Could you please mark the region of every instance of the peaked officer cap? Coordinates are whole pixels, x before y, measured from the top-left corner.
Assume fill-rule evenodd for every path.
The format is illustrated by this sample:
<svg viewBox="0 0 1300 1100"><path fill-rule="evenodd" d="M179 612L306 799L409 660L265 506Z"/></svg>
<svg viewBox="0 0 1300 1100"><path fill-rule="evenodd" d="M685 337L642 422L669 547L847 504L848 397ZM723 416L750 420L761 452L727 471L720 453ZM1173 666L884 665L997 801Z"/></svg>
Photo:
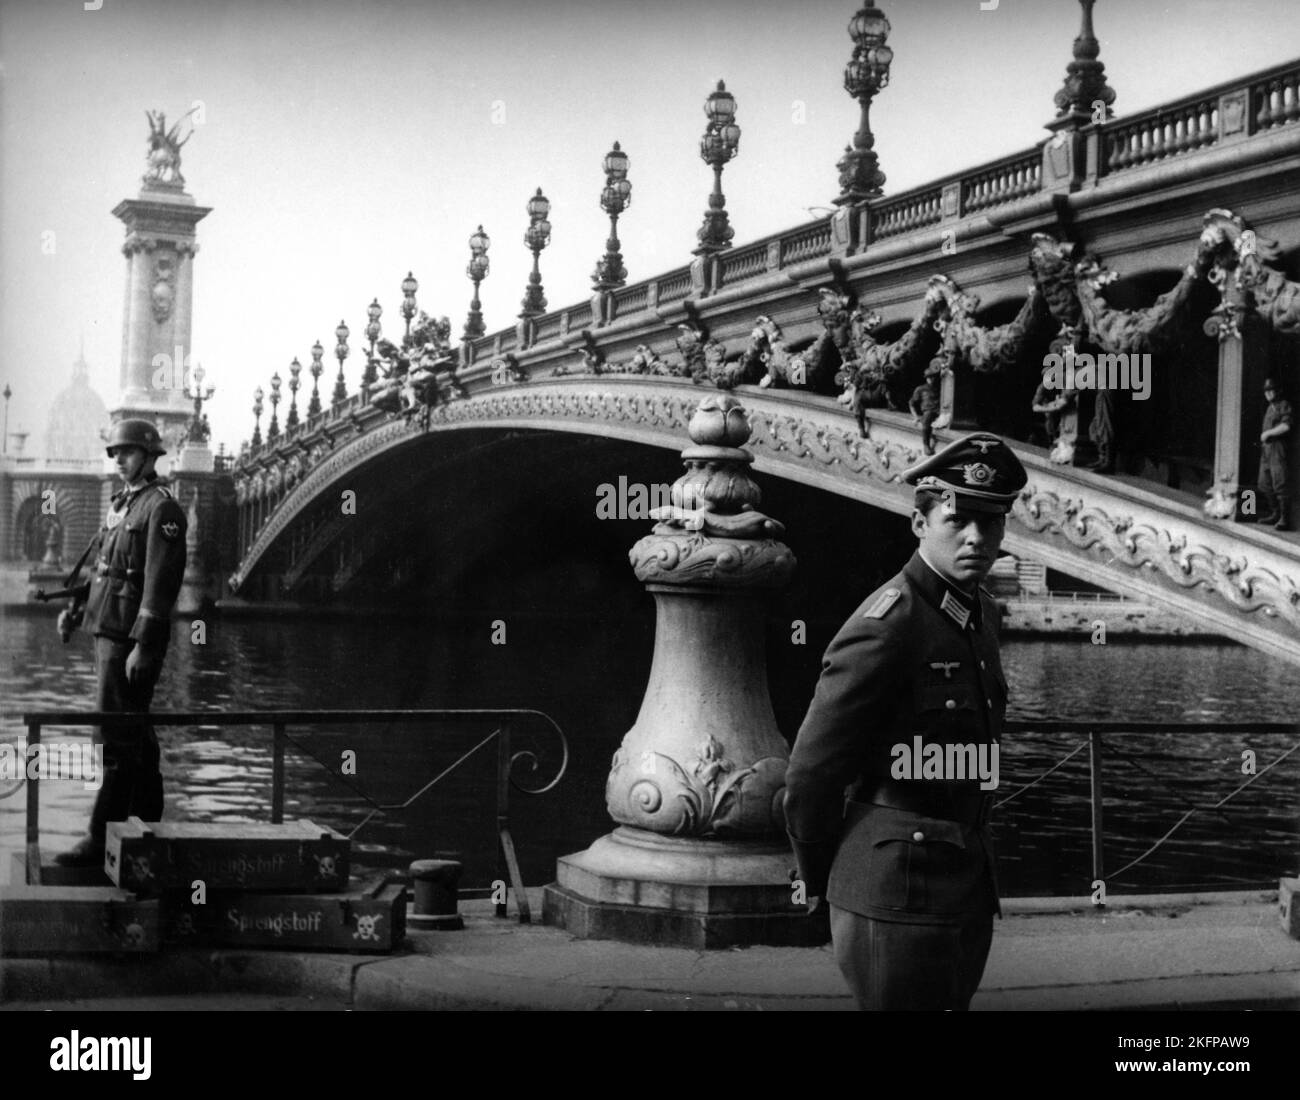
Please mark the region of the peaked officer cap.
<svg viewBox="0 0 1300 1100"><path fill-rule="evenodd" d="M976 511L1008 512L1029 478L1017 455L998 437L987 433L975 433L958 440L902 473L902 480L920 490L928 490L941 494L952 492L959 505Z"/></svg>
<svg viewBox="0 0 1300 1100"><path fill-rule="evenodd" d="M137 446L154 455L163 455L167 453L163 447L160 435L156 427L151 421L140 418L129 418L120 420L113 424L106 442L107 455L112 458L114 448L121 446Z"/></svg>

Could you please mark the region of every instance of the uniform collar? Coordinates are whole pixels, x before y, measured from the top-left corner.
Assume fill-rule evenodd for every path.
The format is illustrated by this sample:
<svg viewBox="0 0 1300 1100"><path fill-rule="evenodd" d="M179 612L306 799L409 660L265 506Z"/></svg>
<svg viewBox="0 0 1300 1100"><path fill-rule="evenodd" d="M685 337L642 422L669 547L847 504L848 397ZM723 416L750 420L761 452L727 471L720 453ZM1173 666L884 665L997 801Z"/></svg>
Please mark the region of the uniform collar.
<svg viewBox="0 0 1300 1100"><path fill-rule="evenodd" d="M137 495L157 482L158 476L155 471L147 478L143 484L134 488L124 487L111 497L111 502L115 507L127 503Z"/></svg>
<svg viewBox="0 0 1300 1100"><path fill-rule="evenodd" d="M904 568L905 574L925 599L954 623L960 629L980 629L982 622L981 606L978 591L973 595L963 592L945 578L927 562L918 548Z"/></svg>

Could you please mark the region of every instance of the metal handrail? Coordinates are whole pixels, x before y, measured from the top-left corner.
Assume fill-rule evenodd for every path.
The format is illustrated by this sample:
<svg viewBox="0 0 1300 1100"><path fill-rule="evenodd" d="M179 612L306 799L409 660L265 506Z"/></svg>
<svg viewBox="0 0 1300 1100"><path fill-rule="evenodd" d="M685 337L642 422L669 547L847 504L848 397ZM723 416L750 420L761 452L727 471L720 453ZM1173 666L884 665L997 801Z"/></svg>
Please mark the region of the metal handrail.
<svg viewBox="0 0 1300 1100"><path fill-rule="evenodd" d="M348 838L379 813L405 809L495 738L498 743L496 797L498 876L507 873L516 896L520 923L530 923L531 913L509 826L509 787L527 794L542 794L554 789L567 770L569 755L567 740L559 724L543 711L522 708L464 709L441 708L406 710L256 710L213 713L202 711L122 712L57 710L26 712L20 718L27 728L27 750L40 745L42 726L146 723L157 726L272 726L272 780L271 823L283 823L286 745L293 744L287 733L288 726L346 722L409 724L432 721L501 722L497 728L404 802L381 806L313 756L314 761L367 800L373 808ZM516 763L527 762L536 770L537 756L529 751L511 752L511 723L523 719L540 720L551 728L560 739L561 759L555 777L539 788L524 787L512 774ZM25 843L29 884L40 884L39 817L40 772L27 780ZM506 903L498 902L495 910L498 917L506 916Z"/></svg>
<svg viewBox="0 0 1300 1100"><path fill-rule="evenodd" d="M1002 723L1002 733L1042 732L1051 733L1084 733L1088 740L1017 791L995 803L1000 806L1019 796L1087 747L1089 752L1089 774L1091 818L1092 880L1105 883L1102 769L1103 736L1126 736L1162 733L1205 734L1223 732L1238 734L1300 734L1300 724L1269 722L1139 722L1030 720L1010 719ZM1200 809L1217 810L1300 748L1300 740L1275 760L1261 768L1226 796L1209 806L1194 805L1147 850L1127 863L1116 873L1116 877L1154 853L1184 822ZM1105 907L1102 900L1097 907Z"/></svg>
<svg viewBox="0 0 1300 1100"><path fill-rule="evenodd" d="M498 839L498 875L504 865L519 901L520 923L530 921L528 903L509 830L508 817L508 791L511 784L524 793L539 794L552 790L566 772L569 756L567 740L557 723L543 712L528 709L476 710L437 709L433 710L271 710L222 713L190 712L122 713L74 711L46 711L25 713L21 718L28 728L28 745L39 744L42 725L81 725L144 720L156 725L196 726L273 725L273 759L272 822L282 822L284 790L284 748L289 743L286 726L344 721L409 723L431 719L493 720L526 717L540 718L552 727L561 740L562 758L555 778L537 790L521 786L511 775L515 762L530 757L535 768L537 758L530 752L511 753L508 725L495 730L403 803L382 806L365 796L375 809L353 830L353 835L377 813L406 808L492 740L498 738L497 797ZM1228 733L1266 735L1300 735L1300 724L1272 722L1168 722L1006 719L1002 724L1002 733L1042 733L1087 734L1087 740L1041 774L995 804L1000 807L1031 788L1087 748L1089 757L1093 881L1104 881L1102 756L1104 736ZM1217 809L1300 748L1300 741L1212 806L1194 806L1146 851L1120 869L1122 873L1154 852L1198 809ZM28 780L27 807L27 846L30 881L39 881L39 780ZM496 915L506 916L506 905L497 903ZM343 779L319 761L315 761L337 778Z"/></svg>

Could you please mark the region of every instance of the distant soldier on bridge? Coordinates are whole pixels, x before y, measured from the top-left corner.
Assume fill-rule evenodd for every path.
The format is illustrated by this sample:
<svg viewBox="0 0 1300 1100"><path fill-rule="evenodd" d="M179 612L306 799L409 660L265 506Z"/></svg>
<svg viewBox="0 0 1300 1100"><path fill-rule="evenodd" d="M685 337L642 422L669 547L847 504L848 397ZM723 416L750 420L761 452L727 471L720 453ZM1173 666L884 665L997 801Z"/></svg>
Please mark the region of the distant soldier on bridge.
<svg viewBox="0 0 1300 1100"><path fill-rule="evenodd" d="M913 415L915 424L921 428L923 450L926 455L934 455L933 427L940 410L940 388L939 384L943 363L942 357L936 357L926 370L923 382L916 387L909 401L909 408Z"/></svg>
<svg viewBox="0 0 1300 1100"><path fill-rule="evenodd" d="M64 639L82 620L94 639L97 692L96 709L106 712L148 712L169 641L171 612L181 587L185 568L187 519L183 511L154 471L157 458L165 453L156 425L144 419L125 419L115 424L107 442L107 455L114 460L125 485L113 498L105 523L89 550L94 552L94 576L74 593L73 605L59 616L59 630ZM159 744L150 724L106 725L97 730L96 740L104 746L104 773L85 838L55 861L66 866L89 866L103 863L106 823L137 815L146 821L159 821L164 806Z"/></svg>
<svg viewBox="0 0 1300 1100"><path fill-rule="evenodd" d="M1268 511L1257 519L1260 524L1273 524L1277 530L1291 531L1287 470L1289 434L1293 420L1292 405L1280 395L1276 382L1271 378L1265 381L1264 391L1268 404L1265 412L1260 438L1261 453L1257 485Z"/></svg>

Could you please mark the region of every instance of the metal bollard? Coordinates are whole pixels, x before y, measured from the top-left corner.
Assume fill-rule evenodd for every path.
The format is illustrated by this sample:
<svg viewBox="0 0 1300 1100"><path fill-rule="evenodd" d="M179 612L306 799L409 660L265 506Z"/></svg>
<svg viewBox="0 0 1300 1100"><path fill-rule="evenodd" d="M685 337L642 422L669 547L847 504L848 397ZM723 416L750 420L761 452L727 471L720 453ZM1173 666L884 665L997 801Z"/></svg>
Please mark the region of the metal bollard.
<svg viewBox="0 0 1300 1100"><path fill-rule="evenodd" d="M407 927L414 930L461 930L465 926L458 912L458 885L463 869L461 863L453 860L427 859L414 861L409 868L414 894L413 908L407 919Z"/></svg>

